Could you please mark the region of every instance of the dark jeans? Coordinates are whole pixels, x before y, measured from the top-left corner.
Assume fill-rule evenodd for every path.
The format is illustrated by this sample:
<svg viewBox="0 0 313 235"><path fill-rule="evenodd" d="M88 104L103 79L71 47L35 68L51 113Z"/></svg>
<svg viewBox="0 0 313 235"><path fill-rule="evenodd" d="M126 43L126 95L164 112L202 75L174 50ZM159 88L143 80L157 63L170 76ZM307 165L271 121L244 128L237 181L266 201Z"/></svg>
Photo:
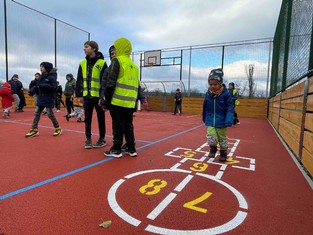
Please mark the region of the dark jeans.
<svg viewBox="0 0 313 235"><path fill-rule="evenodd" d="M23 110L24 106L26 106L26 102L25 97L23 93L22 93L18 95L20 99L20 102L18 108L19 110Z"/></svg>
<svg viewBox="0 0 313 235"><path fill-rule="evenodd" d="M121 150L121 147L123 143L123 138L125 135L125 138L126 144L129 149L135 149L135 138L134 133L133 118L133 114L135 110L132 108L126 108L113 105L110 108L110 113L112 118L113 132L113 146L112 148L116 150Z"/></svg>
<svg viewBox="0 0 313 235"><path fill-rule="evenodd" d="M179 111L181 115L182 113L182 103L180 100L179 102L175 102L174 114L175 114Z"/></svg>
<svg viewBox="0 0 313 235"><path fill-rule="evenodd" d="M38 124L40 120L40 118L42 111L46 108L48 118L52 121L54 128L58 128L59 126L59 124L53 112L53 108L50 108L42 106L36 106L35 110L34 119L32 124L32 128L36 129L38 128Z"/></svg>
<svg viewBox="0 0 313 235"><path fill-rule="evenodd" d="M84 105L83 103L84 110L85 120L84 118L85 126L85 132L86 138L90 139L92 134L91 131L92 118L93 114L93 109L95 108L97 115L98 125L99 133L99 137L103 139L105 138L106 129L105 124L105 117L103 109L98 105L99 101L99 98L84 98Z"/></svg>
<svg viewBox="0 0 313 235"><path fill-rule="evenodd" d="M69 114L73 111L74 111L73 98L71 97L66 97L65 103L66 105L68 115Z"/></svg>

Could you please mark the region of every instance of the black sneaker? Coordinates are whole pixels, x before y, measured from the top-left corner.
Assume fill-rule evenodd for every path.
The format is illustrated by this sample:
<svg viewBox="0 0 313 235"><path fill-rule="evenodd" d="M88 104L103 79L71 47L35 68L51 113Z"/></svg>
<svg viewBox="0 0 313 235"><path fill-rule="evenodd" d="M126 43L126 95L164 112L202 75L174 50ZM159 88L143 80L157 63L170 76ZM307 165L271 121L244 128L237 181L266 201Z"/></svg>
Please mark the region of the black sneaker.
<svg viewBox="0 0 313 235"><path fill-rule="evenodd" d="M121 151L125 152L125 151L128 147L127 148L127 144L125 144L121 147Z"/></svg>
<svg viewBox="0 0 313 235"><path fill-rule="evenodd" d="M108 151L104 152L104 155L108 157L121 158L122 156L122 152L118 150L111 149Z"/></svg>
<svg viewBox="0 0 313 235"><path fill-rule="evenodd" d="M93 148L92 142L91 139L87 139L85 142L85 149L89 149Z"/></svg>
<svg viewBox="0 0 313 235"><path fill-rule="evenodd" d="M124 153L132 157L136 157L137 155L136 149L131 149L126 147L124 151Z"/></svg>
<svg viewBox="0 0 313 235"><path fill-rule="evenodd" d="M93 148L100 148L106 146L106 141L104 139L100 138L99 139L93 146Z"/></svg>
<svg viewBox="0 0 313 235"><path fill-rule="evenodd" d="M63 117L65 117L67 122L68 122L70 118L71 118L69 114L68 114Z"/></svg>

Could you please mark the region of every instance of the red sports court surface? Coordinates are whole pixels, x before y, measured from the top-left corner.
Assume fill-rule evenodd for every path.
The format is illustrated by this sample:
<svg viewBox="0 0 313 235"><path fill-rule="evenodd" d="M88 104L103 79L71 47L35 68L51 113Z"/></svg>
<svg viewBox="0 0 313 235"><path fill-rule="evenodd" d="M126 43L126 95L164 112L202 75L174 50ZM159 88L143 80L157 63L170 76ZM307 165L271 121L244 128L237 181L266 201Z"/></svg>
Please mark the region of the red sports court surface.
<svg viewBox="0 0 313 235"><path fill-rule="evenodd" d="M241 124L227 129L230 140L229 161L223 164L218 161L218 156L214 159L208 159L208 147L206 143L206 130L199 115L189 115L175 116L170 113L152 112L137 112L134 122L138 157L124 156L120 159L107 158L102 153L112 145L111 117L106 112L107 140L108 145L101 149L84 149L84 123L78 123L73 118L67 123L64 117L65 109L56 115L64 131L60 137L52 137L53 129L50 121L45 115L40 119L39 136L26 139L25 135L29 129L33 118L33 109L26 109L25 113L13 113L11 119L0 119L1 136L0 199L1 206L0 219L0 234L172 234L312 234L313 196L312 184L302 173L267 120L240 118ZM93 121L93 131L98 134L95 115ZM106 228L98 226L104 222L110 225ZM99 137L94 133L93 142Z"/></svg>

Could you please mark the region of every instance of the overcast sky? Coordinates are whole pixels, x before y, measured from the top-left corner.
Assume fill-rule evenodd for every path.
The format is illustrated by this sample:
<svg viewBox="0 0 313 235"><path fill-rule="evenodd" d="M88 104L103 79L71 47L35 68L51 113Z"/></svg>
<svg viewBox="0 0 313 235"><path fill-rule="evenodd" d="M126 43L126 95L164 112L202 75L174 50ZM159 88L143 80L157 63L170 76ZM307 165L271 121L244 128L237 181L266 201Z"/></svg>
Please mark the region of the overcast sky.
<svg viewBox="0 0 313 235"><path fill-rule="evenodd" d="M147 0L116 0L112 1L104 0L88 0L84 1L76 0L55 0L51 1L37 0L18 0L16 1L63 21L87 31L91 33L91 39L97 41L102 49L106 52L108 47L119 37L126 37L132 42L134 51L150 50L174 47L227 42L252 39L266 38L273 37L274 35L282 0L262 0L258 1L252 0L160 0L155 1Z"/></svg>

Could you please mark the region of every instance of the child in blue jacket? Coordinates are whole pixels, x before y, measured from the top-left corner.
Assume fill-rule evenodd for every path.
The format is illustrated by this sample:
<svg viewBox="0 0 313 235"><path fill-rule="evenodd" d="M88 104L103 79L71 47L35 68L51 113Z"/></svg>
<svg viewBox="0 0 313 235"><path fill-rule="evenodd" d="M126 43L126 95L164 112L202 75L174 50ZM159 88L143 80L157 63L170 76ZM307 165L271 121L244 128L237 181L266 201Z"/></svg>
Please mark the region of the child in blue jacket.
<svg viewBox="0 0 313 235"><path fill-rule="evenodd" d="M228 138L226 132L227 127L232 126L233 122L234 105L230 95L226 87L223 83L223 73L222 69L213 69L210 73L208 79L209 88L205 96L203 107L203 121L207 127L207 137L208 143L210 146L209 158L214 158L216 154L217 150L218 143L220 147L220 156L219 161L227 161Z"/></svg>

